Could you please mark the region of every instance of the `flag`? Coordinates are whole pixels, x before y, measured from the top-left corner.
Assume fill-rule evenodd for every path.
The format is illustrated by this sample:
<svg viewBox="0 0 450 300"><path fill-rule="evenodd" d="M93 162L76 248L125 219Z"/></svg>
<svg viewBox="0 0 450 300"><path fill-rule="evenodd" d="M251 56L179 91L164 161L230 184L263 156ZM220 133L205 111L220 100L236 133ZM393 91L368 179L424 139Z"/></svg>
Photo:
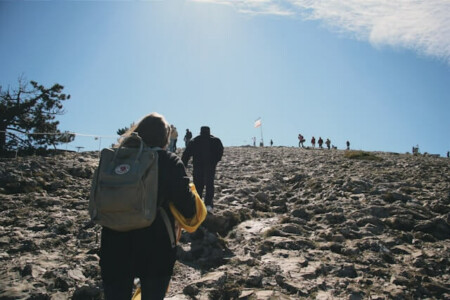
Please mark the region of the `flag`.
<svg viewBox="0 0 450 300"><path fill-rule="evenodd" d="M254 127L257 128L261 126L262 125L261 122L261 118L260 118L256 120L254 124Z"/></svg>

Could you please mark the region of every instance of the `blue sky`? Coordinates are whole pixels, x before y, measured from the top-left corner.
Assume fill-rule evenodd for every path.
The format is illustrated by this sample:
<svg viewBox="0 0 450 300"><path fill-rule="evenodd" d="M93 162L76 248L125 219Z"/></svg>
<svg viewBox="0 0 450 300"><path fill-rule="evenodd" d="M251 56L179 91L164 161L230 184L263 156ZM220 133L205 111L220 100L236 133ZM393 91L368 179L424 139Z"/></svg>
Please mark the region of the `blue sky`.
<svg viewBox="0 0 450 300"><path fill-rule="evenodd" d="M64 103L66 114L59 117L61 130L102 137L100 141L90 136L78 136L68 149L83 146L87 150L96 150L113 142L117 129L128 126L149 112L158 111L179 129L179 147L186 128L198 134L201 125L209 125L213 134L221 138L225 146L249 145L253 136L261 138L261 131L253 127L254 121L261 116L265 145L273 138L274 145L296 146L298 133L302 133L309 143L311 136L327 138L341 150L349 139L352 148L373 151L407 152L418 143L421 152L445 154L450 148L450 3L436 0L424 1L287 0L233 1L218 0L184 1L0 1L0 85L15 87L19 76L47 85L60 82L72 98Z"/></svg>

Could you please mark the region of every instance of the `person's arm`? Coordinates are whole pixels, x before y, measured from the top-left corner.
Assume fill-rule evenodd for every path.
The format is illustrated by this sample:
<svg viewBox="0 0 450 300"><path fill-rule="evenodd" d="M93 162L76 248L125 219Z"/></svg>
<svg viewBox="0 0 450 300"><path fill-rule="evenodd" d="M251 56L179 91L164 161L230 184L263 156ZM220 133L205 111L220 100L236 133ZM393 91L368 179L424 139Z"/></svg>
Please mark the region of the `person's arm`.
<svg viewBox="0 0 450 300"><path fill-rule="evenodd" d="M217 145L218 151L217 162L218 162L222 159L224 148L222 143L220 139L217 139L218 143L218 147Z"/></svg>
<svg viewBox="0 0 450 300"><path fill-rule="evenodd" d="M175 166L171 175L172 184L171 185L171 193L170 197L171 201L175 206L178 211L186 218L192 218L196 213L195 197L191 190L189 185L190 181L186 173L185 168L181 161L177 158L175 161Z"/></svg>
<svg viewBox="0 0 450 300"><path fill-rule="evenodd" d="M192 141L190 141L186 147L186 148L183 153L181 159L185 167L187 167L189 160L192 155Z"/></svg>

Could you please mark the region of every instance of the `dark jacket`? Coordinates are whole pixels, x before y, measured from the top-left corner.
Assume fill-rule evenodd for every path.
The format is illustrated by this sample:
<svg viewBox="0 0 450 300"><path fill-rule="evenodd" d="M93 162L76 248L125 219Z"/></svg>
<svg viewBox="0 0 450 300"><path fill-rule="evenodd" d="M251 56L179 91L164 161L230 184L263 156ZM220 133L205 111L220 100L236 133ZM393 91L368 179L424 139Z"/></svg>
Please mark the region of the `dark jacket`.
<svg viewBox="0 0 450 300"><path fill-rule="evenodd" d="M185 141L190 141L192 138L192 133L191 131L187 131L184 138Z"/></svg>
<svg viewBox="0 0 450 300"><path fill-rule="evenodd" d="M189 159L193 156L193 166L195 170L197 168L210 167L216 168L215 167L222 157L224 148L220 139L210 134L209 127L202 127L200 135L192 139L184 151L182 156L182 160L185 166L187 166Z"/></svg>
<svg viewBox="0 0 450 300"><path fill-rule="evenodd" d="M102 232L100 255L100 263L102 276L107 278L116 279L130 273L137 277L144 276L171 276L176 258L176 248L172 248L166 227L162 218L158 212L156 219L150 227L126 232L119 232L103 227ZM195 215L195 198L189 187L189 178L180 159L174 154L160 149L158 163L158 201L166 211L173 225L175 220L167 204L171 201L185 217L189 218Z"/></svg>

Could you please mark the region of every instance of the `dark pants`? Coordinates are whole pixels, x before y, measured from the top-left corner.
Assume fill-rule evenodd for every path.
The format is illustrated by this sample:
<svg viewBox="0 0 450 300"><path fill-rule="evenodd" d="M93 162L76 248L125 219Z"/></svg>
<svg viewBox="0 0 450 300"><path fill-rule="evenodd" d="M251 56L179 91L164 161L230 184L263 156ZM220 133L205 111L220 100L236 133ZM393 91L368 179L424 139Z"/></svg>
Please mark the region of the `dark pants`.
<svg viewBox="0 0 450 300"><path fill-rule="evenodd" d="M194 167L193 178L194 184L199 195L203 200L206 206L210 206L213 207L214 187L215 167L199 168ZM203 191L206 186L205 196L203 199Z"/></svg>
<svg viewBox="0 0 450 300"><path fill-rule="evenodd" d="M105 300L130 300L132 296L133 282L135 278L125 276L121 279L111 280L107 280L103 279L103 283L105 295ZM171 277L169 276L162 277L148 278L141 278L141 300L159 300L164 299L165 294L167 290Z"/></svg>

